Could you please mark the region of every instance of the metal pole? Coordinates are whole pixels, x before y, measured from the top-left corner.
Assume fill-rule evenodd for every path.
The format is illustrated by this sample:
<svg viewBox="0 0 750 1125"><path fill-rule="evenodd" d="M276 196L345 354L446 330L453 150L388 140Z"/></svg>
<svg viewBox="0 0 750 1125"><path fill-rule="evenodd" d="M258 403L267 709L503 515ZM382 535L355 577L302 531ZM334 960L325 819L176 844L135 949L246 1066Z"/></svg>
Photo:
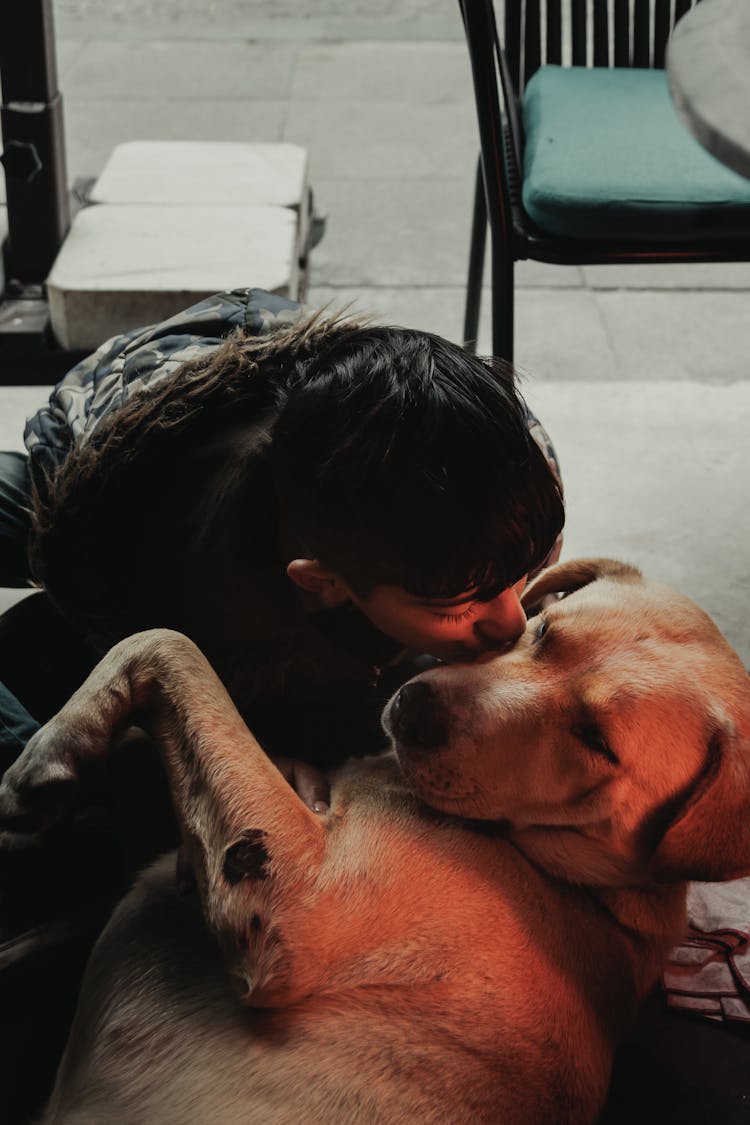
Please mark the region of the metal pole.
<svg viewBox="0 0 750 1125"><path fill-rule="evenodd" d="M70 225L70 218L65 161L62 101L57 85L52 9L52 0L0 0L0 81L3 99L0 115L4 151L1 160L5 169L8 226L8 240L6 248L6 276L26 284L43 284Z"/></svg>

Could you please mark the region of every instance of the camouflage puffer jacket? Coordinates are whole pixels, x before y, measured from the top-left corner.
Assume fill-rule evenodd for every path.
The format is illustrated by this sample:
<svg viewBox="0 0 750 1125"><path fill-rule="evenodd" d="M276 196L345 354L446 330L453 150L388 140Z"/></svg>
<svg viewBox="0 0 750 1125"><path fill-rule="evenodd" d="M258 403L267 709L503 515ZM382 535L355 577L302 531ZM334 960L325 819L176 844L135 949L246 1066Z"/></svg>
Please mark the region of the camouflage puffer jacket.
<svg viewBox="0 0 750 1125"><path fill-rule="evenodd" d="M55 388L47 405L27 420L24 437L33 477L38 484L42 475L59 467L69 450L87 439L102 418L127 401L132 394L165 378L186 362L197 359L218 347L235 328L241 327L250 335L265 335L299 318L303 306L295 302L259 289L247 288L217 294L158 324L132 330L107 340L97 351L77 364Z"/></svg>

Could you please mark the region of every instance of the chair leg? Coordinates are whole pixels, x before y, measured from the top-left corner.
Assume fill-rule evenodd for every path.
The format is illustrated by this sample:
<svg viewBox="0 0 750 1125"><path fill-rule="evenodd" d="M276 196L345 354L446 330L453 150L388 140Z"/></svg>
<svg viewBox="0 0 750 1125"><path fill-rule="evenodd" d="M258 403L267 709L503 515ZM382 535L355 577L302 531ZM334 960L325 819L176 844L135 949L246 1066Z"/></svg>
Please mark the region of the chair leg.
<svg viewBox="0 0 750 1125"><path fill-rule="evenodd" d="M481 298L481 291L486 242L487 224L487 213L481 157L477 164L467 285L463 337L466 348L472 353L476 351Z"/></svg>
<svg viewBox="0 0 750 1125"><path fill-rule="evenodd" d="M493 355L505 359L512 364L514 356L514 259L509 247L503 245L501 249L496 246L493 237L492 258L492 329Z"/></svg>

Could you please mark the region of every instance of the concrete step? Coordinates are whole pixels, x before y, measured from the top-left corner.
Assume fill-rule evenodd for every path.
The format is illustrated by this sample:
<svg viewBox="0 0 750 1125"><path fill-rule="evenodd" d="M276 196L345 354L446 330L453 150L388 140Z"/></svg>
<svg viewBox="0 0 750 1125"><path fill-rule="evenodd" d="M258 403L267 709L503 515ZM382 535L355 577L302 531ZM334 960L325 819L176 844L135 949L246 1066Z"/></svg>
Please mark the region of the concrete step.
<svg viewBox="0 0 750 1125"><path fill-rule="evenodd" d="M307 152L302 146L286 143L248 143L217 141L186 142L182 141L156 142L127 142L116 147L90 193L91 203L173 204L268 204L298 209L307 185Z"/></svg>
<svg viewBox="0 0 750 1125"><path fill-rule="evenodd" d="M47 280L51 323L56 340L68 350L93 349L111 335L166 318L215 291L253 285L296 299L301 295L311 228L311 208L306 151L297 145L220 142L132 142L117 147L89 194L90 205L78 212Z"/></svg>

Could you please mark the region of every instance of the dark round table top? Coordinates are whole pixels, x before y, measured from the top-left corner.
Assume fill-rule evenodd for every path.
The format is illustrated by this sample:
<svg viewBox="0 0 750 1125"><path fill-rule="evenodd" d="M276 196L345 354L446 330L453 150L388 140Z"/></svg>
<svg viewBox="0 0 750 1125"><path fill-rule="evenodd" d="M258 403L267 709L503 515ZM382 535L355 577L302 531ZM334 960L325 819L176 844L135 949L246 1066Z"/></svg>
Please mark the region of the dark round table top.
<svg viewBox="0 0 750 1125"><path fill-rule="evenodd" d="M704 147L730 168L750 178L750 0L703 0L678 22L667 48L667 72L672 97L687 126Z"/></svg>

